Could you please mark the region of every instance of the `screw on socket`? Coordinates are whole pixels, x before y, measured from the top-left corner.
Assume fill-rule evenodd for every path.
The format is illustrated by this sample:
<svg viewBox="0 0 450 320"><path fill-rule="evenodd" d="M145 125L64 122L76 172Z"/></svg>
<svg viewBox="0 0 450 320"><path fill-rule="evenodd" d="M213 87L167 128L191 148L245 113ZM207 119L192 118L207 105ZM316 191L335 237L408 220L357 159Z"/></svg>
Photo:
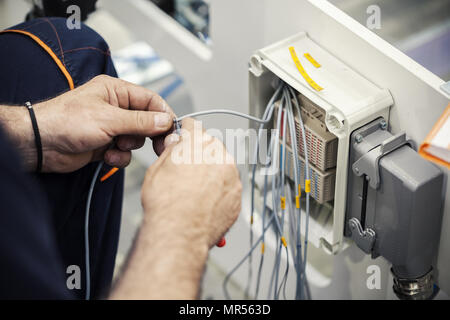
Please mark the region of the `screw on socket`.
<svg viewBox="0 0 450 320"><path fill-rule="evenodd" d="M387 128L387 123L384 119L380 121L380 127L382 130L386 130Z"/></svg>
<svg viewBox="0 0 450 320"><path fill-rule="evenodd" d="M355 140L357 144L358 143L362 142L363 138L364 137L360 134L358 134L355 136Z"/></svg>

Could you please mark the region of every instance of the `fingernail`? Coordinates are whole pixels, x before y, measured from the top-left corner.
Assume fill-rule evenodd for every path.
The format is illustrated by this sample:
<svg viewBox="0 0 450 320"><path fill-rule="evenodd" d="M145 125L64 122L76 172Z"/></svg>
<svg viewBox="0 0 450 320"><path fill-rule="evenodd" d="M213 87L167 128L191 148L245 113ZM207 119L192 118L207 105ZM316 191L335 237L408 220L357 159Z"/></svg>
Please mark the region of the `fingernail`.
<svg viewBox="0 0 450 320"><path fill-rule="evenodd" d="M133 142L130 141L126 143L125 146L126 150L130 150L134 148L136 144L137 143Z"/></svg>
<svg viewBox="0 0 450 320"><path fill-rule="evenodd" d="M180 139L179 135L175 134L174 134L167 136L167 138L165 140L165 147L167 147L173 144L178 142Z"/></svg>
<svg viewBox="0 0 450 320"><path fill-rule="evenodd" d="M109 162L112 164L116 164L119 160L119 159L118 155L114 154L111 154L109 157Z"/></svg>
<svg viewBox="0 0 450 320"><path fill-rule="evenodd" d="M154 119L156 127L162 129L166 129L171 125L172 119L170 115L166 113L158 113L160 114L156 114Z"/></svg>

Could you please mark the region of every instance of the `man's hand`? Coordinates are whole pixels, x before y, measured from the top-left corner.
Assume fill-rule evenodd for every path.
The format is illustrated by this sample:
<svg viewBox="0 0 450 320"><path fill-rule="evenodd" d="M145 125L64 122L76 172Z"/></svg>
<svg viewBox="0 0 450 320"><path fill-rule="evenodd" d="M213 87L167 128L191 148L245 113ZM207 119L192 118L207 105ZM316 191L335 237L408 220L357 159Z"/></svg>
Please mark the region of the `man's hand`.
<svg viewBox="0 0 450 320"><path fill-rule="evenodd" d="M157 161L148 169L142 189L142 202L144 209L144 221L126 269L111 298L144 299L192 299L197 297L208 250L217 242L235 221L240 211L242 187L234 161L226 151L222 143L216 139L209 136L191 119L185 119L183 125L181 140L172 134L166 138L166 149ZM221 163L209 164L201 156L196 163L194 155L201 149L205 150L212 145L219 156L215 159L222 159ZM187 162L173 161L182 158ZM198 140L193 142L193 137Z"/></svg>
<svg viewBox="0 0 450 320"><path fill-rule="evenodd" d="M163 153L159 159L148 169L142 189L142 201L145 212L149 213L146 217L151 225L158 223L170 223L171 218L176 220L179 231L191 236L193 241L201 241L210 247L216 244L236 219L240 209L242 188L238 172L233 158L226 150L222 142L206 134L203 130L200 123L191 119L187 119L183 121L181 140L178 144L173 144L178 136L174 134L166 137L166 147L170 148L170 152ZM199 151L205 153L208 147L214 147L216 152L215 163L208 164L205 155L201 155L195 160L195 153Z"/></svg>
<svg viewBox="0 0 450 320"><path fill-rule="evenodd" d="M131 150L137 149L143 146L146 137L156 137L154 144L155 150L161 152L164 136L172 127L174 115L172 111L161 97L151 91L125 81L107 76L102 74L81 86L53 99L33 105L39 127L43 149L43 172L69 172L77 170L92 161L104 160L112 166L125 167L131 161ZM6 130L21 151L24 158L27 169L31 170L35 169L37 159L31 122L26 108L12 108L2 107L0 114L1 121L6 124Z"/></svg>

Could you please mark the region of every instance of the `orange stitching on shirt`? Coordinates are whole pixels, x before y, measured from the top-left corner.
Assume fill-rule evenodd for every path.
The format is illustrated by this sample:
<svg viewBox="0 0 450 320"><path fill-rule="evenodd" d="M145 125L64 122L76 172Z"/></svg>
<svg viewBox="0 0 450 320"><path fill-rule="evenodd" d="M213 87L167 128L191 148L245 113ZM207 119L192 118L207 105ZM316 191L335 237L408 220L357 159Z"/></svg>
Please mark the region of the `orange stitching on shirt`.
<svg viewBox="0 0 450 320"><path fill-rule="evenodd" d="M68 53L83 50L94 50L99 52L105 55L109 56L111 55L109 49L106 52L101 50L101 49L93 47L83 47L79 48L71 49L64 51L64 53Z"/></svg>
<svg viewBox="0 0 450 320"><path fill-rule="evenodd" d="M51 21L47 18L45 18L45 22L46 20L50 25L54 31L57 38L59 44L60 50L62 61L65 67L64 53L62 47L61 41L58 33L55 27Z"/></svg>
<svg viewBox="0 0 450 320"><path fill-rule="evenodd" d="M9 30L0 31L0 34L8 33L10 32L22 34L30 37L48 53L57 65L62 72L66 78L68 82L70 90L74 89L74 83L72 78L65 66L49 46L43 42L40 38L33 34L29 32L23 30L7 29Z"/></svg>

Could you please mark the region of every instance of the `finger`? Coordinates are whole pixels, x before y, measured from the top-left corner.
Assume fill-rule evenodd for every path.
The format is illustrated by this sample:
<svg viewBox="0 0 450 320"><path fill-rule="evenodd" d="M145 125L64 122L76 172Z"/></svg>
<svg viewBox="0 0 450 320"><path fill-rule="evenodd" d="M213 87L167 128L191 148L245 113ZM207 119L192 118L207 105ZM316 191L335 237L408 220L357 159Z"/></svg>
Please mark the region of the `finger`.
<svg viewBox="0 0 450 320"><path fill-rule="evenodd" d="M191 118L187 118L182 120L180 134L182 138L192 138L202 136L205 130L203 129L202 122L195 120Z"/></svg>
<svg viewBox="0 0 450 320"><path fill-rule="evenodd" d="M90 162L99 161L104 159L104 155L106 151L110 148L110 145L105 145L95 150L91 153L91 157Z"/></svg>
<svg viewBox="0 0 450 320"><path fill-rule="evenodd" d="M120 109L117 108L114 112L114 116L109 118L109 134L113 136L128 135L136 135L152 137L162 134L170 130L173 125L173 116L167 113L146 111L136 111Z"/></svg>
<svg viewBox="0 0 450 320"><path fill-rule="evenodd" d="M131 152L129 151L121 151L117 149L111 149L107 151L106 152L104 156L104 161L109 165L114 167L123 168L127 166L130 163L131 159Z"/></svg>
<svg viewBox="0 0 450 320"><path fill-rule="evenodd" d="M165 100L156 93L150 90L132 83L119 79L109 77L109 78L102 77L101 79L105 79L106 84L114 90L109 90L110 94L109 98L111 103L125 109L145 111L165 112L175 116L172 109L168 105Z"/></svg>
<svg viewBox="0 0 450 320"><path fill-rule="evenodd" d="M180 140L180 136L177 134L169 134L164 140L164 148L168 148L170 146L179 142Z"/></svg>
<svg viewBox="0 0 450 320"><path fill-rule="evenodd" d="M167 135L168 135L173 132L174 126L172 126L171 130L167 131L165 134L154 137L152 139L153 148L156 154L159 156L163 153L165 149L164 145L164 141Z"/></svg>
<svg viewBox="0 0 450 320"><path fill-rule="evenodd" d="M166 136L167 135L159 135L159 136L152 138L152 141L154 152L159 156L163 153L165 149L164 144L164 140Z"/></svg>
<svg viewBox="0 0 450 320"><path fill-rule="evenodd" d="M116 147L122 151L129 151L138 149L142 147L145 143L145 137L141 136L135 136L125 135L123 136L119 136L116 140Z"/></svg>
<svg viewBox="0 0 450 320"><path fill-rule="evenodd" d="M186 118L182 120L182 124L181 128L188 131L192 132L195 129L202 128L202 123L199 121L195 120L192 118Z"/></svg>

